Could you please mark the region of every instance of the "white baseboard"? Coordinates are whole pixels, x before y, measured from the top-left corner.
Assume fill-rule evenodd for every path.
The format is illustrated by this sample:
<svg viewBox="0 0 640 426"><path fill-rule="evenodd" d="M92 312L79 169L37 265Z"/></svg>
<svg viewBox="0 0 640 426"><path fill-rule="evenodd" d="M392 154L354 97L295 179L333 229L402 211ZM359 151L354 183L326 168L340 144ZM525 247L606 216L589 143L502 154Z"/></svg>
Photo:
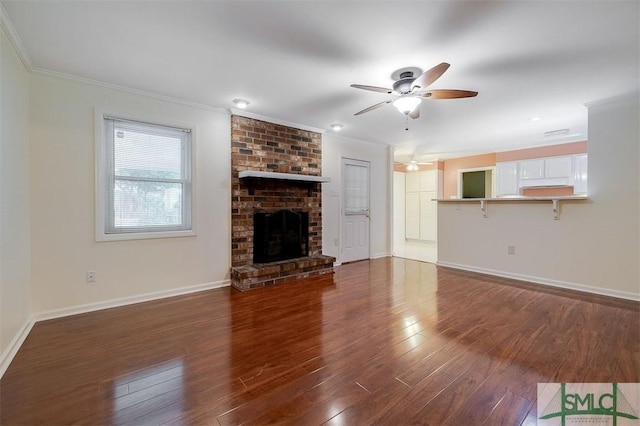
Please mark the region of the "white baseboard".
<svg viewBox="0 0 640 426"><path fill-rule="evenodd" d="M386 253L381 253L373 254L369 257L372 259L376 259L388 257L391 257L392 255L391 253L385 252Z"/></svg>
<svg viewBox="0 0 640 426"><path fill-rule="evenodd" d="M176 296L223 287L230 286L230 280L224 280L216 282L200 284L173 289L114 299L64 308L42 312L34 314L35 321L41 321L101 310L133 304Z"/></svg>
<svg viewBox="0 0 640 426"><path fill-rule="evenodd" d="M0 379L10 364L36 322L106 309L138 303L193 293L218 288L230 286L230 280L224 280L222 281L207 283L167 290L120 298L99 302L80 305L37 313L32 315L23 325L20 330L14 337L7 348L3 352L0 356Z"/></svg>
<svg viewBox="0 0 640 426"><path fill-rule="evenodd" d="M31 315L25 322L11 341L6 349L0 355L0 379L2 377L30 332L35 323L35 319Z"/></svg>
<svg viewBox="0 0 640 426"><path fill-rule="evenodd" d="M521 274L507 272L448 262L439 261L435 264L439 266L496 276L507 278L555 287L583 292L636 301L640 301L640 294L610 289L595 287L574 283Z"/></svg>

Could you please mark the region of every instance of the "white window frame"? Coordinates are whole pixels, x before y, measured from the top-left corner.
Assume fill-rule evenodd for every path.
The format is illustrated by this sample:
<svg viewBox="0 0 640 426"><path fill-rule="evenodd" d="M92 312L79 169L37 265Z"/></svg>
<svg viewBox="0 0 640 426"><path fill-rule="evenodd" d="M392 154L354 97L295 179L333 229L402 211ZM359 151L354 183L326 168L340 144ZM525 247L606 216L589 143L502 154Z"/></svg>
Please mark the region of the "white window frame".
<svg viewBox="0 0 640 426"><path fill-rule="evenodd" d="M115 241L196 236L195 197L196 192L195 181L195 168L197 131L196 126L183 123L168 122L164 121L160 123L156 120L130 116L96 109L95 114L95 169L96 197L95 204L96 222L95 226L96 234L96 241ZM190 225L188 229L176 230L157 229L151 227L147 230L138 232L125 231L119 232L108 231L109 221L107 209L111 195L112 168L108 161L107 149L110 144L106 141L105 128L105 118L113 118L166 127L171 127L189 130L191 134L189 150L187 157L191 162L185 166L189 175L187 182L187 192L188 196L185 200L184 213L190 217Z"/></svg>

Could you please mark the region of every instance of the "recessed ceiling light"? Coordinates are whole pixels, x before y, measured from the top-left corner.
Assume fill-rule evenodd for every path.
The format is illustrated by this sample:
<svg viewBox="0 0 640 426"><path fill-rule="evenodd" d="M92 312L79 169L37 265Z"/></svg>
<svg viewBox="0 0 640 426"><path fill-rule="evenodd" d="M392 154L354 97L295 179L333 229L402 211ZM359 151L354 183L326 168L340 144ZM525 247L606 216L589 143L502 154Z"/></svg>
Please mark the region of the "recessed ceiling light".
<svg viewBox="0 0 640 426"><path fill-rule="evenodd" d="M243 109L247 108L250 103L248 100L242 99L234 99L233 102L238 108Z"/></svg>
<svg viewBox="0 0 640 426"><path fill-rule="evenodd" d="M533 122L537 121L541 119L541 117L537 116L533 117L532 117L528 120L532 122Z"/></svg>
<svg viewBox="0 0 640 426"><path fill-rule="evenodd" d="M336 131L340 131L343 127L343 125L338 123L335 123L330 126L332 130Z"/></svg>

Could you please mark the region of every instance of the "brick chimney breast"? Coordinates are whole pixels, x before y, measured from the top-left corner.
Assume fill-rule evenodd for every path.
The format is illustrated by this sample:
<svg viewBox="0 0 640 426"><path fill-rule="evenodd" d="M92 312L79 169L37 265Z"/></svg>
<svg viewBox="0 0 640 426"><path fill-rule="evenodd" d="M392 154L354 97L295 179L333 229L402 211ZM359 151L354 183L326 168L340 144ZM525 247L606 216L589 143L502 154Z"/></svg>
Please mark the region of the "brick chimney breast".
<svg viewBox="0 0 640 426"><path fill-rule="evenodd" d="M231 115L231 149L232 267L231 276L234 287L244 289L277 283L291 277L311 276L333 271L334 258L322 255L321 183L303 184L288 181L265 179L254 180L250 183L245 179L240 179L238 175L241 171L255 171L288 173L317 176L321 175L322 137L320 133L294 128L236 115ZM286 263L264 271L266 265L253 266L253 214L258 211L274 212L283 209L309 213L309 259ZM242 277L249 281L246 285L237 281Z"/></svg>

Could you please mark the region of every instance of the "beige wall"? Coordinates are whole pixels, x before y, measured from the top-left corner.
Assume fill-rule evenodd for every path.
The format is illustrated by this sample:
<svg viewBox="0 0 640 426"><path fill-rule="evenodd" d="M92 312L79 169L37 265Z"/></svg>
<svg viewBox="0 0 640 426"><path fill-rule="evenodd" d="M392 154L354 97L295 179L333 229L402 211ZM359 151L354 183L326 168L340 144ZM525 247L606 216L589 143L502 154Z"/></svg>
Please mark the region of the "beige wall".
<svg viewBox="0 0 640 426"><path fill-rule="evenodd" d="M25 330L31 316L30 289L30 268L31 256L30 241L29 168L29 146L28 142L29 126L29 76L2 29L0 29L0 355L0 377L5 366L3 361L12 349L11 343L21 332Z"/></svg>
<svg viewBox="0 0 640 426"><path fill-rule="evenodd" d="M31 78L31 185L33 310L37 313L199 285L222 284L229 277L230 253L230 192L230 124L228 111L202 109L74 81L33 74ZM194 181L196 237L100 242L95 242L95 187L94 108L147 121L192 124L196 126L195 139L196 156ZM94 285L85 283L85 274L89 269L96 272L97 281Z"/></svg>
<svg viewBox="0 0 640 426"><path fill-rule="evenodd" d="M323 135L322 152L322 175L331 177L331 182L322 184L323 254L330 255L336 257L337 262L341 262L339 246L334 245L335 239L340 240L340 216L342 189L341 170L343 158L362 160L370 162L370 209L371 213L370 226L370 254L372 258L389 256L391 251L390 233L391 209L391 192L392 154L389 147L371 144L339 137L326 133ZM336 196L332 196L332 191L336 191Z"/></svg>
<svg viewBox="0 0 640 426"><path fill-rule="evenodd" d="M225 284L229 277L230 254L230 120L228 112L197 108L65 79L33 74L31 105L31 180L32 228L38 231L32 234L33 311L39 313L64 310L200 285ZM197 237L193 237L124 241L95 242L94 108L143 120L189 123L197 125L196 208ZM340 170L342 157L371 161L371 257L390 255L390 187L391 161L389 148L324 134L323 139L323 175L332 177L332 182L323 186L323 252L340 258L334 239L339 239L340 196L331 197L331 189L341 190ZM84 277L87 270L96 271L96 284L87 284Z"/></svg>
<svg viewBox="0 0 640 426"><path fill-rule="evenodd" d="M488 218L483 217L478 203L438 203L438 251L440 264L560 286L592 291L627 298L640 299L640 235L639 212L640 200L639 157L638 93L629 96L595 103L589 107L589 201L566 201L561 204L560 220L554 221L550 202L488 202ZM516 246L516 255L507 255L507 245Z"/></svg>

